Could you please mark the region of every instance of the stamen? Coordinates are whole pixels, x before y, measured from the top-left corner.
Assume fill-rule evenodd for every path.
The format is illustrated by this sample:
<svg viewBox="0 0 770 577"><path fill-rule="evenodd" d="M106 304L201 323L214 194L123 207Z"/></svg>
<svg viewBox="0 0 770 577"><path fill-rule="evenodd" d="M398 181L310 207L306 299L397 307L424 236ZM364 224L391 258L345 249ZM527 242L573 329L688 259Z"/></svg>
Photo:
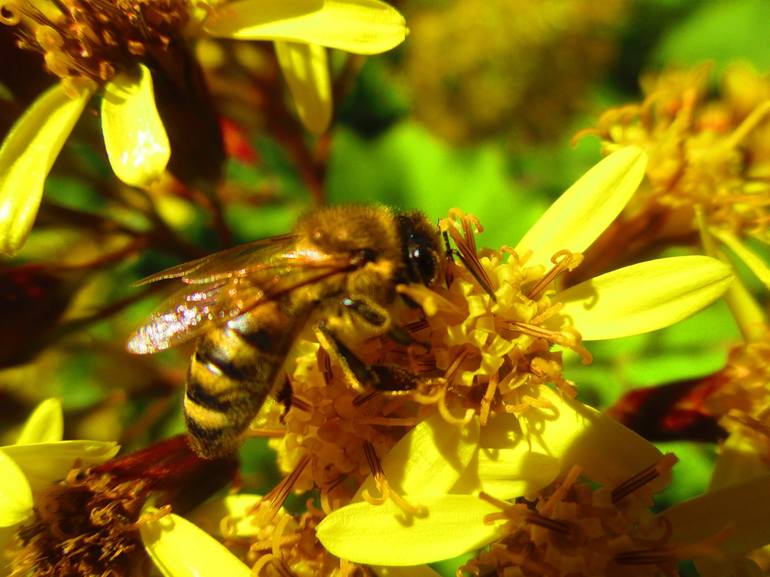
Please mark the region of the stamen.
<svg viewBox="0 0 770 577"><path fill-rule="evenodd" d="M672 453L668 453L654 464L646 468L614 488L611 494L613 504L617 504L626 497L657 478L663 474L671 470L678 460L676 456Z"/></svg>
<svg viewBox="0 0 770 577"><path fill-rule="evenodd" d="M582 469L578 466L573 466L560 484L546 502L540 509L541 513L548 514L555 508L557 504L565 499L567 493L574 485L577 481L582 471Z"/></svg>
<svg viewBox="0 0 770 577"><path fill-rule="evenodd" d="M743 121L733 132L728 139L726 139L722 145L725 149L732 149L736 147L764 120L770 112L770 101L765 101L757 106Z"/></svg>
<svg viewBox="0 0 770 577"><path fill-rule="evenodd" d="M467 215L457 208L452 208L449 212L449 218L438 221L440 230L449 234L457 247L460 260L485 292L489 295L493 302L497 301L490 278L478 258L474 234L483 232L483 228L477 218L471 215ZM462 236L451 218L459 221L463 231Z"/></svg>
<svg viewBox="0 0 770 577"><path fill-rule="evenodd" d="M554 265L552 269L535 284L527 293L527 297L532 300L536 300L540 298L543 293L560 274L566 271L570 272L577 268L583 259L582 254L572 253L567 250L563 250L556 253L552 256L551 261Z"/></svg>
<svg viewBox="0 0 770 577"><path fill-rule="evenodd" d="M550 518L537 513L530 513L525 517L525 522L542 527L546 529L566 536L571 536L574 532L574 527L571 523L564 521Z"/></svg>
<svg viewBox="0 0 770 577"><path fill-rule="evenodd" d="M367 441L364 444L364 453L369 466L370 471L381 494L381 497L373 497L367 489L362 493L362 497L368 502L374 505L380 505L389 499L397 506L406 513L411 515L420 516L425 514L424 507L412 505L395 492L390 486L382 468L381 463L372 444Z"/></svg>
<svg viewBox="0 0 770 577"><path fill-rule="evenodd" d="M259 517L267 522L275 517L280 510L288 496L291 492L298 479L311 460L309 455L303 455L293 471L287 476L266 495L253 507L249 510L249 514L259 515L264 509L263 504L268 503L266 518Z"/></svg>
<svg viewBox="0 0 770 577"><path fill-rule="evenodd" d="M290 404L292 408L295 408L301 411L308 413L312 413L312 408L311 404L302 398L296 395L292 395Z"/></svg>
<svg viewBox="0 0 770 577"><path fill-rule="evenodd" d="M486 425L490 412L492 403L498 388L498 375L496 373L491 376L485 392L480 403L479 417L479 421L482 426Z"/></svg>
<svg viewBox="0 0 770 577"><path fill-rule="evenodd" d="M726 527L717 533L699 542L692 544L636 550L619 553L614 557L614 561L622 565L674 565L679 561L706 557L720 560L724 555L720 549L721 544L735 531L734 527Z"/></svg>
<svg viewBox="0 0 770 577"><path fill-rule="evenodd" d="M365 404L376 397L380 396L381 392L377 390L370 390L357 394L354 398L352 402L354 407L359 407Z"/></svg>

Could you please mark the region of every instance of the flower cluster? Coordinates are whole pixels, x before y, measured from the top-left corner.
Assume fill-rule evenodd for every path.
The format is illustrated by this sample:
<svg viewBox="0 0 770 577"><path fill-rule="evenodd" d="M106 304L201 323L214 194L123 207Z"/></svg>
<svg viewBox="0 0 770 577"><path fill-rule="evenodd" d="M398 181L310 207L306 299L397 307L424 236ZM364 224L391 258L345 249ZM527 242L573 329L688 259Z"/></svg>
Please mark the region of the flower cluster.
<svg viewBox="0 0 770 577"><path fill-rule="evenodd" d="M579 0L447 1L319 0L0 0L0 251L11 259L0 270L0 577L207 577L671 577L683 570L706 577L734 577L770 573L770 423L767 301L770 187L770 81L748 64L710 65L646 73L637 102L619 107L619 97L639 73L640 21L659 9L662 36L694 7ZM598 137L600 150L562 150L572 119L591 126L577 135ZM176 292L154 303L158 280L176 284ZM746 3L715 3L697 10L707 16ZM365 198L393 206L326 206ZM591 106L603 111L595 121L578 117ZM364 62L404 43L403 51ZM596 400L620 400L605 412ZM674 448L651 441L681 441Z"/></svg>
<svg viewBox="0 0 770 577"><path fill-rule="evenodd" d="M770 151L768 80L746 65L736 65L725 71L721 79L721 90L715 98L710 91L711 66L704 66L687 70L670 70L642 77L641 85L645 97L642 102L606 110L597 121L596 127L581 131L576 138L590 134L598 134L606 151L633 144L641 147L650 156L646 180L605 239L595 267L615 260L623 253L623 258L642 252L659 242L677 243L698 241L698 225L695 218L698 211L709 228L730 246L729 237L753 237L767 243L766 225L768 221L766 176Z"/></svg>

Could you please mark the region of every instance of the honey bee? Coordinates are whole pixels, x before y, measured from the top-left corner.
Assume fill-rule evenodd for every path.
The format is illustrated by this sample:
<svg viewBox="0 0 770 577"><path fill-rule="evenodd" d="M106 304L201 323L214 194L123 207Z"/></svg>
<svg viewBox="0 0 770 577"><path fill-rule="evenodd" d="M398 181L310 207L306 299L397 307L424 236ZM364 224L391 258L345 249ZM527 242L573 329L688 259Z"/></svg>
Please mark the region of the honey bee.
<svg viewBox="0 0 770 577"><path fill-rule="evenodd" d="M408 338L408 333L392 325L389 310L398 297L397 284L418 282L430 287L440 278L445 258L439 233L420 212L396 212L385 207L344 206L319 209L299 219L292 233L237 246L169 269L146 278L140 284L179 278L183 284L131 337L127 349L136 354L154 353L197 337L196 349L187 372L184 414L192 448L207 459L225 455L238 448L239 439L281 377L283 364L298 334L311 325L321 345L341 364L345 375L364 386L397 391L414 386L414 376L394 366L368 366L355 355L349 341L354 337L391 335L395 340Z"/></svg>

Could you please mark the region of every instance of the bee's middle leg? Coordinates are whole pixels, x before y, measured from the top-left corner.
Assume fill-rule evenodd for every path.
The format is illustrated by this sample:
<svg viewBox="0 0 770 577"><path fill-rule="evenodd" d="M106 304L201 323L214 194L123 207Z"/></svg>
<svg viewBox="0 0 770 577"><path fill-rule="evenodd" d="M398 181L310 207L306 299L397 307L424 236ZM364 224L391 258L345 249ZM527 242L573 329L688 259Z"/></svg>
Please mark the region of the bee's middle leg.
<svg viewBox="0 0 770 577"><path fill-rule="evenodd" d="M418 383L417 377L412 373L400 367L392 365L369 365L354 353L343 341L334 329L325 321L320 321L315 329L318 340L331 356L337 360L347 378L354 386L364 389L371 388L388 391L402 391L414 389ZM366 326L365 332L372 334L391 334L395 331L390 325L390 318L384 309L364 299L346 297L341 300L341 305L359 321Z"/></svg>

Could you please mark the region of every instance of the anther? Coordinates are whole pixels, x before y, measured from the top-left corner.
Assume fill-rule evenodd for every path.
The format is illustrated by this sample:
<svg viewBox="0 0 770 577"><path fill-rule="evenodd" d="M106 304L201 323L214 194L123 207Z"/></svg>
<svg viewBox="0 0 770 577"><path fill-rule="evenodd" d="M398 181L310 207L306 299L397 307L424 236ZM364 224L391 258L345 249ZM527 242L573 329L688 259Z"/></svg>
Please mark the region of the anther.
<svg viewBox="0 0 770 577"><path fill-rule="evenodd" d="M475 239L475 234L483 232L483 228L477 218L471 215L467 215L458 209L452 208L449 214L449 218L439 221L439 227L442 233L448 233L457 247L460 260L485 292L489 295L492 301L496 302L496 296L492 287L492 283L486 271L479 261ZM451 219L458 220L463 230L462 235Z"/></svg>
<svg viewBox="0 0 770 577"><path fill-rule="evenodd" d="M554 266L529 290L527 297L532 300L538 300L548 286L562 273L566 271L573 271L582 261L584 257L580 254L575 254L565 249L554 254L551 259Z"/></svg>
<svg viewBox="0 0 770 577"><path fill-rule="evenodd" d="M287 476L267 494L263 498L256 506L252 508L249 512L253 514L258 514L262 509L263 502L267 504L267 519L259 518L266 522L273 519L277 514L299 478L311 460L308 455L304 455L300 460L292 472Z"/></svg>
<svg viewBox="0 0 770 577"><path fill-rule="evenodd" d="M364 454L375 482L380 493L380 497L375 497L365 490L362 496L368 502L379 506L389 499L404 512L416 516L424 515L425 511L423 507L412 505L392 489L389 484L382 468L381 463L372 444L366 441L363 446Z"/></svg>
<svg viewBox="0 0 770 577"><path fill-rule="evenodd" d="M665 455L654 464L644 469L614 488L611 494L613 504L617 504L626 497L670 470L678 460L674 454L669 453Z"/></svg>

